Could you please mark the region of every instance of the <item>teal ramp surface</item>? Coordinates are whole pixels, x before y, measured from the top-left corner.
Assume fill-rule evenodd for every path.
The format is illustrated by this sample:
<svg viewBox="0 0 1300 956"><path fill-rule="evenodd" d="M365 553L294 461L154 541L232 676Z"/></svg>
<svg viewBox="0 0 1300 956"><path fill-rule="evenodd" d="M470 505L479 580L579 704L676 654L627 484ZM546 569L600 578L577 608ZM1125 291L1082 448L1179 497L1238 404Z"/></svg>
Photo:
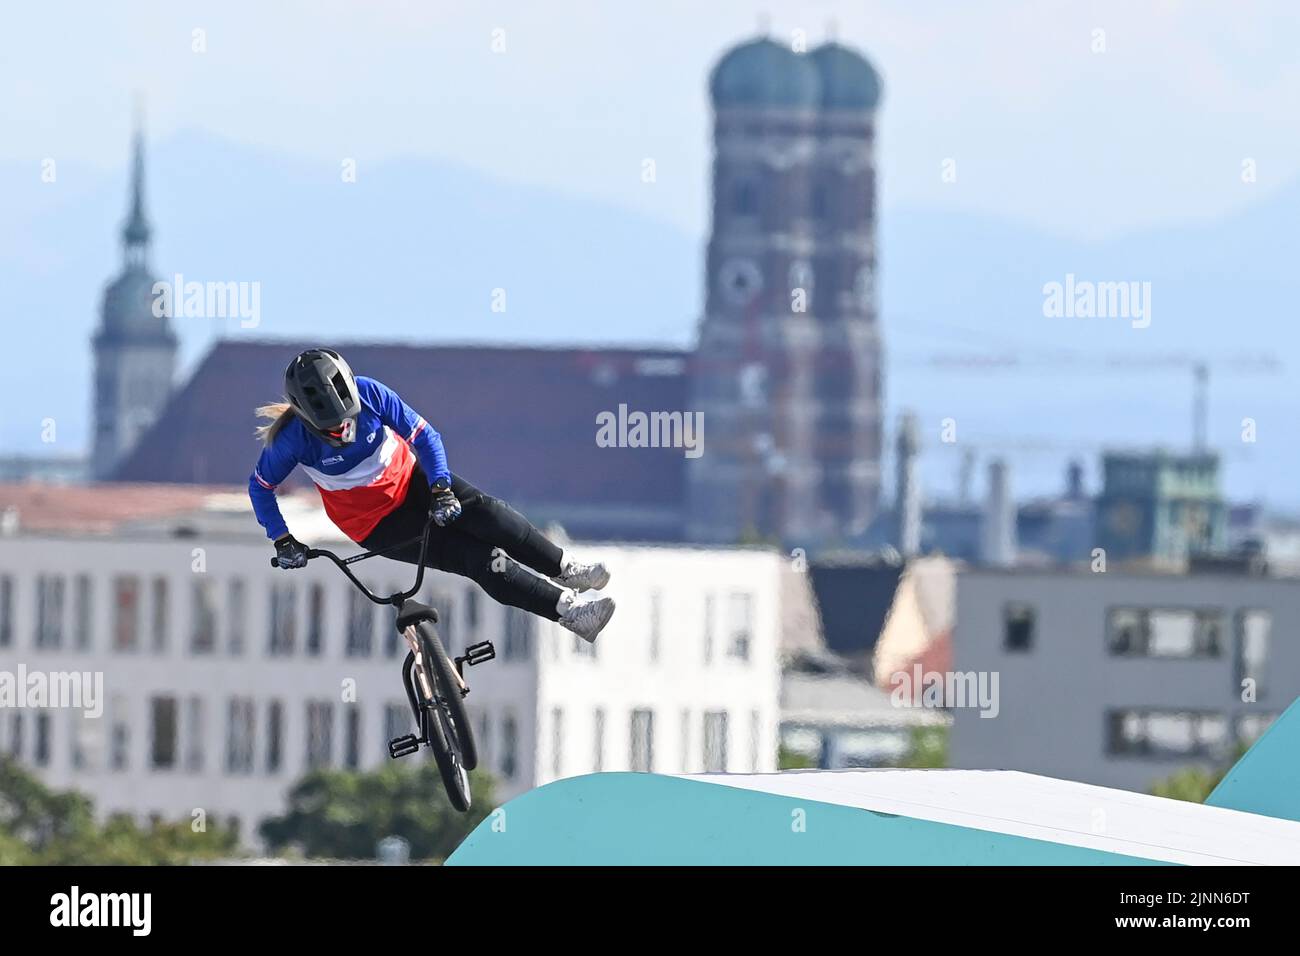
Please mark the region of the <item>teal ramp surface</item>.
<svg viewBox="0 0 1300 956"><path fill-rule="evenodd" d="M1161 861L1090 848L722 784L707 780L639 773L601 773L561 780L521 795L489 815L446 862L450 865L1111 865L1153 864Z"/></svg>
<svg viewBox="0 0 1300 956"><path fill-rule="evenodd" d="M1300 700L1297 700L1279 717L1228 773L1207 799L1205 804L1300 822Z"/></svg>

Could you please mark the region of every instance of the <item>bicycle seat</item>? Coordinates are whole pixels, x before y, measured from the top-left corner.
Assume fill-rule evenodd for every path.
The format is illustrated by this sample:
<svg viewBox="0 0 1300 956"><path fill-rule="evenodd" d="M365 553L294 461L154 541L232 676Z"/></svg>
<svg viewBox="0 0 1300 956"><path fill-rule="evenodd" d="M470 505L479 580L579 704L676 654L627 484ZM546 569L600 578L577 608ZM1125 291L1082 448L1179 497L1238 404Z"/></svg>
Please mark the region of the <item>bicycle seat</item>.
<svg viewBox="0 0 1300 956"><path fill-rule="evenodd" d="M422 622L437 623L439 619L436 609L430 606L414 601L408 601L403 606L397 617L396 625L399 630L403 630L407 627Z"/></svg>

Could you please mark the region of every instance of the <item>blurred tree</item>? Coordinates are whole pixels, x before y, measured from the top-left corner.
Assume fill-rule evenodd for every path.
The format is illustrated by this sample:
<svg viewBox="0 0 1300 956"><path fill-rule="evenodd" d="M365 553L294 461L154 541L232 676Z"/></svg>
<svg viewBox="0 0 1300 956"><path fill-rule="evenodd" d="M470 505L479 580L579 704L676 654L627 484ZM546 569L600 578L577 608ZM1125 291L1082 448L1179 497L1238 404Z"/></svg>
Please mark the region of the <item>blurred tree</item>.
<svg viewBox="0 0 1300 956"><path fill-rule="evenodd" d="M817 768L817 760L813 757L780 745L778 755L778 766L779 770L813 769Z"/></svg>
<svg viewBox="0 0 1300 956"><path fill-rule="evenodd" d="M898 767L917 769L947 768L948 764L949 734L950 728L946 726L926 726L912 728L909 751L899 760Z"/></svg>
<svg viewBox="0 0 1300 956"><path fill-rule="evenodd" d="M94 820L92 801L81 793L52 791L10 757L0 758L0 865L19 864L65 865L146 865L181 864L201 859L230 856L237 852L234 833L218 827L195 833L189 821L156 824L143 829L128 817L116 816L101 825Z"/></svg>
<svg viewBox="0 0 1300 956"><path fill-rule="evenodd" d="M456 812L448 802L438 770L430 760L412 768L391 763L374 772L319 770L304 776L292 790L286 814L264 821L259 833L274 852L294 847L306 856L346 859L374 859L380 839L398 835L408 841L412 860L445 859L494 807L492 777L477 771L471 774L472 809L467 813Z"/></svg>
<svg viewBox="0 0 1300 956"><path fill-rule="evenodd" d="M1249 746L1240 743L1235 750L1231 759L1220 765L1211 768L1203 767L1191 767L1182 769L1167 777L1154 783L1150 790L1151 795L1192 802L1203 803L1228 772L1245 753Z"/></svg>

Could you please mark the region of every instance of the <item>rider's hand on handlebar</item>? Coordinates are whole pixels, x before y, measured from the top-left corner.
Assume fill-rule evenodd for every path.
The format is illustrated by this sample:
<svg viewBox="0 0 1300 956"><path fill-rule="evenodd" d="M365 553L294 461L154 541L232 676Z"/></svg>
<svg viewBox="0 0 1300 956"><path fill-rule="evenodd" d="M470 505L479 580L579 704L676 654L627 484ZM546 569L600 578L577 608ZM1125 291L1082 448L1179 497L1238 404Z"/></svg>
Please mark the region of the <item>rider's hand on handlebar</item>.
<svg viewBox="0 0 1300 956"><path fill-rule="evenodd" d="M443 527L460 517L462 510L462 505L450 488L445 479L441 479L431 487L432 498L430 502L429 511L430 516L436 525Z"/></svg>
<svg viewBox="0 0 1300 956"><path fill-rule="evenodd" d="M297 540L290 534L286 534L274 541L279 566L283 569L293 569L306 567L308 559L308 548Z"/></svg>

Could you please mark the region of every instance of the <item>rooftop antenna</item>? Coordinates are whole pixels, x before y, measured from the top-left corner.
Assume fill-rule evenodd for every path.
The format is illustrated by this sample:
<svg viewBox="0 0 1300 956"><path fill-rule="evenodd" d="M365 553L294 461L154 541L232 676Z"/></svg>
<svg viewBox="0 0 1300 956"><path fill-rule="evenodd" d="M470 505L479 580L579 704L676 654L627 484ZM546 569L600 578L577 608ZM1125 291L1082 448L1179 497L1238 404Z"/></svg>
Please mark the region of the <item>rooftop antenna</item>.
<svg viewBox="0 0 1300 956"><path fill-rule="evenodd" d="M1195 363L1193 371L1194 382L1193 405L1193 450L1197 453L1203 453L1207 446L1208 386L1209 374L1207 365L1204 361Z"/></svg>
<svg viewBox="0 0 1300 956"><path fill-rule="evenodd" d="M768 12L764 11L758 14L758 27L760 35L767 36L771 34L771 17Z"/></svg>
<svg viewBox="0 0 1300 956"><path fill-rule="evenodd" d="M833 18L827 20L826 31L827 41L833 43L838 40L838 22Z"/></svg>

